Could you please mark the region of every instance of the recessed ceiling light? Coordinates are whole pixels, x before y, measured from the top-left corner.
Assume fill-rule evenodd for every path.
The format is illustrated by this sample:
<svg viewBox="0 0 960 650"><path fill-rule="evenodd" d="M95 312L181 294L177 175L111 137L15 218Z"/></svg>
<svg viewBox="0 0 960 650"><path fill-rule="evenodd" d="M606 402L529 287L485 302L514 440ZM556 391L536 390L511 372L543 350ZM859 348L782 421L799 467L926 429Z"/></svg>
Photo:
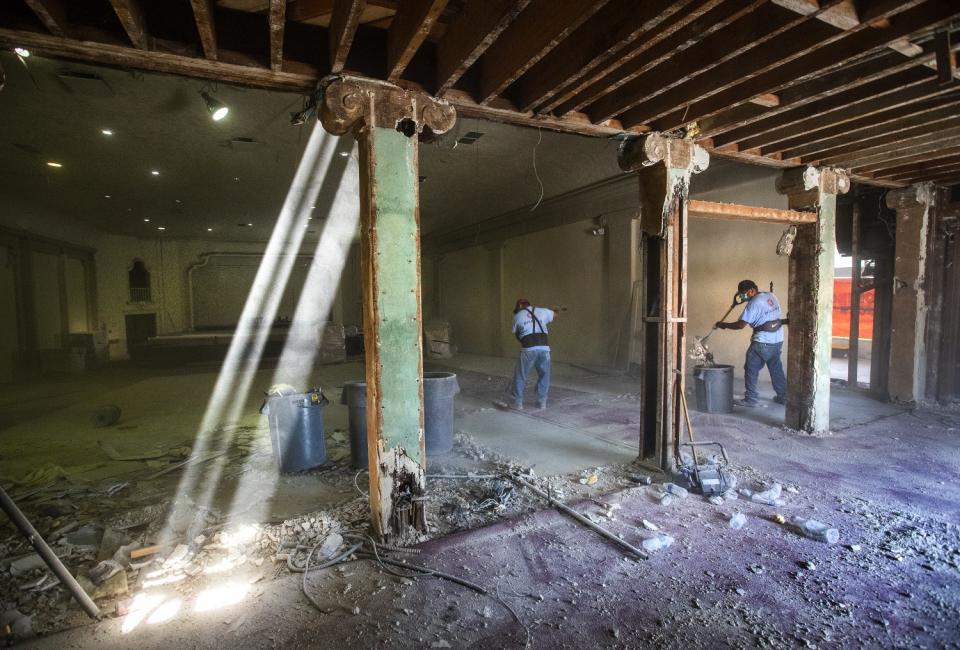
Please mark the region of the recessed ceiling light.
<svg viewBox="0 0 960 650"><path fill-rule="evenodd" d="M104 195L104 198L109 199L111 198L111 195Z"/></svg>
<svg viewBox="0 0 960 650"><path fill-rule="evenodd" d="M61 168L63 165L61 163L53 161L49 161L45 164L50 167L57 168Z"/></svg>
<svg viewBox="0 0 960 650"><path fill-rule="evenodd" d="M24 48L19 47L15 47L13 50L16 54L23 58L27 58L31 55L30 51Z"/></svg>
<svg viewBox="0 0 960 650"><path fill-rule="evenodd" d="M345 151L343 152L342 152L339 154L343 157L347 157L351 154L349 152Z"/></svg>
<svg viewBox="0 0 960 650"><path fill-rule="evenodd" d="M115 135L113 131L109 129L101 129L101 133L106 136L110 136Z"/></svg>
<svg viewBox="0 0 960 650"><path fill-rule="evenodd" d="M144 218L143 221L146 222L150 222L150 219L148 218Z"/></svg>
<svg viewBox="0 0 960 650"><path fill-rule="evenodd" d="M206 228L207 232L212 232L213 230L213 228Z"/></svg>
<svg viewBox="0 0 960 650"><path fill-rule="evenodd" d="M165 231L166 229L166 228L162 226L160 226L156 228L160 231Z"/></svg>
<svg viewBox="0 0 960 650"><path fill-rule="evenodd" d="M152 169L151 174L155 176L159 176L160 172L157 170L153 170Z"/></svg>
<svg viewBox="0 0 960 650"><path fill-rule="evenodd" d="M254 225L251 223L247 223L247 227L251 227Z"/></svg>

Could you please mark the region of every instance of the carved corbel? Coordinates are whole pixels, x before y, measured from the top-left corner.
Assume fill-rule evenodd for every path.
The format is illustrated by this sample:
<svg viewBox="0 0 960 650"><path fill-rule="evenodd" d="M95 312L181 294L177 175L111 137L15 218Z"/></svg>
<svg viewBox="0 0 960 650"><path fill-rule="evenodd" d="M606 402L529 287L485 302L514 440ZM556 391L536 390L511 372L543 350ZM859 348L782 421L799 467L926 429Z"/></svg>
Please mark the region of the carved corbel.
<svg viewBox="0 0 960 650"><path fill-rule="evenodd" d="M409 137L419 133L425 136L445 133L454 126L456 119L455 109L446 101L434 98L424 93L406 90L385 82L342 76L332 76L321 81L322 98L319 114L320 122L328 132L341 136L351 131L356 135L363 127L374 127L396 129Z"/></svg>

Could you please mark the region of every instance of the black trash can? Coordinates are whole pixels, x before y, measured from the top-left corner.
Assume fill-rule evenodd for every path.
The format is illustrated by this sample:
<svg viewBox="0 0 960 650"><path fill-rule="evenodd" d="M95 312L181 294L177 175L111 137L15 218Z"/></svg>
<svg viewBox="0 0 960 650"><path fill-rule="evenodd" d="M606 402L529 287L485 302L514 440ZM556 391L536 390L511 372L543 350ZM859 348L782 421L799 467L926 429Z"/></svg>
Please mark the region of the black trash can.
<svg viewBox="0 0 960 650"><path fill-rule="evenodd" d="M733 412L733 387L734 373L732 365L721 364L714 366L705 366L699 365L694 368L695 392L697 409L701 412L727 414Z"/></svg>
<svg viewBox="0 0 960 650"><path fill-rule="evenodd" d="M269 397L260 411L267 416L270 430L272 449L281 473L293 473L305 471L323 465L326 460L325 433L323 418L324 406L329 402L320 392L312 392Z"/></svg>
<svg viewBox="0 0 960 650"><path fill-rule="evenodd" d="M456 376L452 373L433 372L424 374L424 410L425 448L428 455L445 454L453 448L454 396L460 392ZM348 423L352 464L355 469L368 469L367 425L366 412L366 383L362 381L351 381L344 384L340 402L348 407Z"/></svg>
<svg viewBox="0 0 960 650"><path fill-rule="evenodd" d="M368 469L367 429L366 406L366 383L362 381L350 381L343 384L340 402L348 407L348 420L349 438L352 466L356 469Z"/></svg>

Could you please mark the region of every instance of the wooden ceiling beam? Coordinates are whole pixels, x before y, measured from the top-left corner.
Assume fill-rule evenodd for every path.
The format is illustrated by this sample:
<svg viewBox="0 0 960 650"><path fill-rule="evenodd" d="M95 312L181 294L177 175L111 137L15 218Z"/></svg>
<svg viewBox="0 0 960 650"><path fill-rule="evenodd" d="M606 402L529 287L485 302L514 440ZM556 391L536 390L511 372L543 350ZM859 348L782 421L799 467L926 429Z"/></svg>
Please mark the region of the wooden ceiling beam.
<svg viewBox="0 0 960 650"><path fill-rule="evenodd" d="M745 102L700 121L701 133L708 138L736 129L747 127L755 122L804 106L812 102L829 98L841 93L875 81L919 67L924 59L931 60L932 52L915 59L906 58L894 52L887 52L876 56L864 58L842 68L778 91L780 105L762 113L753 110L747 111L749 104Z"/></svg>
<svg viewBox="0 0 960 650"><path fill-rule="evenodd" d="M331 72L335 74L341 72L344 68L362 15L367 5L367 0L334 0L329 32Z"/></svg>
<svg viewBox="0 0 960 650"><path fill-rule="evenodd" d="M269 13L268 20L269 24L270 44L270 67L275 72L282 72L283 62L284 34L286 22L286 0L270 0Z"/></svg>
<svg viewBox="0 0 960 650"><path fill-rule="evenodd" d="M26 3L50 33L56 36L63 37L67 37L66 28L67 23L66 14L66 0L25 0Z"/></svg>
<svg viewBox="0 0 960 650"><path fill-rule="evenodd" d="M564 86L577 81L611 59L620 59L623 52L637 42L640 37L655 30L676 13L685 8L685 3L672 0L661 0L639 3L634 0L612 0L530 69L518 80L511 94L520 111L528 111L544 103ZM712 0L712 4L716 4L721 0Z"/></svg>
<svg viewBox="0 0 960 650"><path fill-rule="evenodd" d="M215 61L218 59L217 35L215 21L215 11L214 0L191 0L196 26L203 50L206 58Z"/></svg>
<svg viewBox="0 0 960 650"><path fill-rule="evenodd" d="M788 157L807 156L835 145L853 142L865 134L890 132L936 121L954 115L960 115L960 93L955 91L938 97L875 113L866 117L820 130L814 133L802 135L759 149L765 155L779 152Z"/></svg>
<svg viewBox="0 0 960 650"><path fill-rule="evenodd" d="M437 18L445 8L448 0L406 0L399 4L388 33L387 68L387 79L394 82L398 80L409 64L412 58L429 34Z"/></svg>
<svg viewBox="0 0 960 650"><path fill-rule="evenodd" d="M621 58L601 67L597 73L566 87L541 107L541 111L552 111L560 115L580 110L657 66L724 28L764 4L768 0L726 0L721 4L711 6L703 13L692 11L682 13L673 21L641 39L637 46L624 54Z"/></svg>
<svg viewBox="0 0 960 650"><path fill-rule="evenodd" d="M956 89L937 85L932 78L928 78L925 82L906 87L902 90L879 94L873 98L857 102L851 100L848 105L832 110L810 110L808 118L796 120L760 134L737 141L741 148L761 148L766 151L778 151L788 147L788 143L798 141L810 141L829 129L835 132L848 128L853 129L859 124L868 123L871 116L903 108L903 115L911 114L910 107L926 100L935 98ZM726 144L720 137L715 142Z"/></svg>
<svg viewBox="0 0 960 650"><path fill-rule="evenodd" d="M111 4L127 35L134 47L143 50L149 49L150 36L145 23L142 5L140 0L110 0Z"/></svg>
<svg viewBox="0 0 960 650"><path fill-rule="evenodd" d="M913 184L921 182L932 182L937 184L950 186L960 183L960 169L953 169L934 174L924 175L907 181L906 184Z"/></svg>
<svg viewBox="0 0 960 650"><path fill-rule="evenodd" d="M488 104L555 47L607 4L608 0L567 0L558 3L554 0L533 0L530 4L487 50L480 59L480 94L477 101L481 104Z"/></svg>
<svg viewBox="0 0 960 650"><path fill-rule="evenodd" d="M858 105L876 99L885 97L921 84L928 84L933 76L928 70L913 68L902 73L889 76L843 91L838 91L821 99L805 103L795 107L753 120L750 124L711 136L719 147L734 142L741 143L746 149L775 141L785 127L802 123L812 116L819 116L834 112L841 111L853 113ZM751 140L765 136L767 139Z"/></svg>
<svg viewBox="0 0 960 650"><path fill-rule="evenodd" d="M933 134L940 130L952 129L960 124L960 117L953 108L933 113L929 113L919 116L906 125L881 126L871 130L866 130L817 145L812 146L796 155L802 162L825 161L846 154L861 152L878 145L895 144L901 145L912 144L915 137Z"/></svg>
<svg viewBox="0 0 960 650"><path fill-rule="evenodd" d="M816 223L817 217L816 212L803 212L791 210L770 208L737 204L697 200L690 199L688 203L689 217L696 218L743 221L763 223L798 224Z"/></svg>
<svg viewBox="0 0 960 650"><path fill-rule="evenodd" d="M930 0L926 2L898 2L883 0L891 15L903 6L910 6L908 10L893 16L890 20L890 27L884 29L862 28L828 44L823 45L767 71L757 75L746 75L743 81L708 97L696 100L665 116L650 126L667 131L688 122L700 120L748 101L751 97L768 92L780 93L781 89L796 85L811 77L838 69L865 53L922 30L936 27L960 15L960 6L953 0Z"/></svg>
<svg viewBox="0 0 960 650"><path fill-rule="evenodd" d="M943 123L931 125L923 125L893 134L888 137L870 142L863 145L847 145L817 158L812 157L803 162L817 162L824 165L854 168L864 160L875 161L880 157L894 155L899 151L915 147L938 144L942 140L960 136L960 119L952 123Z"/></svg>
<svg viewBox="0 0 960 650"><path fill-rule="evenodd" d="M520 13L530 4L531 0L485 0L468 2L463 11L448 27L446 33L437 45L437 95L443 94L457 83L463 75L512 23Z"/></svg>
<svg viewBox="0 0 960 650"><path fill-rule="evenodd" d="M895 171L886 171L882 173L874 174L874 178L904 181L923 175L930 175L942 173L948 170L955 170L960 168L960 158L956 154L934 159L924 163L920 163L910 166L905 166L900 168Z"/></svg>
<svg viewBox="0 0 960 650"><path fill-rule="evenodd" d="M595 122L622 115L637 115L635 107L670 102L670 109L677 106L676 97L687 97L692 86L705 89L719 80L718 75L724 70L732 71L735 78L741 79L746 71L743 62L747 57L756 57L761 51L778 62L783 56L781 49L799 46L807 48L824 40L835 32L831 28L770 4L765 4L731 24L726 29L716 32L675 56L672 56L592 103L586 111ZM800 26L804 27L799 42L786 38ZM631 119L631 125L642 124L645 119Z"/></svg>
<svg viewBox="0 0 960 650"><path fill-rule="evenodd" d="M960 138L939 140L924 146L896 150L877 157L873 160L858 162L853 166L861 173L874 173L889 169L893 166L919 162L929 159L932 155L940 155L946 153L955 153L960 154Z"/></svg>

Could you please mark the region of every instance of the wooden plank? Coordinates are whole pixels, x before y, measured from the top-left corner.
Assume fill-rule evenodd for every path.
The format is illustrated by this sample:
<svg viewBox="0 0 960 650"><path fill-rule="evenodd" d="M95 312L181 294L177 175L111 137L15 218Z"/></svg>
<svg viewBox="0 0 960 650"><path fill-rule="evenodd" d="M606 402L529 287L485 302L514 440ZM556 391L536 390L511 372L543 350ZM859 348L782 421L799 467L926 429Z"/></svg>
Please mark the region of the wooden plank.
<svg viewBox="0 0 960 650"><path fill-rule="evenodd" d="M71 59L110 66L139 69L231 83L253 87L301 92L311 92L316 88L317 80L316 76L287 73L278 73L265 69L155 51L149 52L128 47L86 41L82 42L48 35L10 30L0 28L0 43L5 47L21 46L49 57Z"/></svg>
<svg viewBox="0 0 960 650"><path fill-rule="evenodd" d="M841 68L852 58L923 29L939 26L960 14L960 5L950 0L931 0L927 2L894 3L894 8L904 4L912 8L891 18L891 27L882 30L870 28L846 33L842 38L813 49L804 55L785 62L760 74L745 75L743 81L703 99L697 100L657 120L651 127L667 129L708 117L742 103L759 94L770 92L780 93L781 89L798 83L811 75L820 74ZM631 126L626 120L624 125Z"/></svg>
<svg viewBox="0 0 960 650"><path fill-rule="evenodd" d="M765 4L729 25L726 29L716 32L675 56L671 56L658 65L618 87L615 91L605 95L588 107L587 112L593 121L600 121L614 117L641 104L647 104L659 97L675 97L678 92L685 97L689 90L688 84L699 83L706 87L714 80L718 70L734 68L740 79L747 69L737 57L749 52L753 58L761 51L767 52L767 56L779 61L783 55L781 48L808 47L834 34L831 28L770 4ZM788 34L799 36L799 40L786 38ZM644 120L631 120L631 124L640 124ZM758 47L767 43L772 44L767 49ZM800 26L804 26L804 30L795 30ZM677 107L674 100L670 108Z"/></svg>
<svg viewBox="0 0 960 650"><path fill-rule="evenodd" d="M885 178L893 180L905 180L940 174L946 171L960 167L960 159L955 154L942 157L932 158L928 161L898 168L880 173L874 175L878 178Z"/></svg>
<svg viewBox="0 0 960 650"><path fill-rule="evenodd" d="M938 149L937 151L908 159L887 162L884 166L873 169L870 173L879 178L886 177L906 172L922 170L942 164L960 159L960 147Z"/></svg>
<svg viewBox="0 0 960 650"><path fill-rule="evenodd" d="M555 0L533 0L530 4L487 50L480 60L480 94L478 98L479 104L489 104L492 99L502 94L505 89L598 11L606 5L608 0L567 0L558 4Z"/></svg>
<svg viewBox="0 0 960 650"><path fill-rule="evenodd" d="M943 97L876 114L865 119L818 132L817 136L811 141L800 138L783 143L779 143L773 147L786 158L800 157L804 158L825 153L838 146L857 143L864 144L874 138L879 138L915 127L949 120L958 116L957 103L960 97L956 95L948 95ZM770 152L761 147L761 153L765 155Z"/></svg>
<svg viewBox="0 0 960 650"><path fill-rule="evenodd" d="M140 0L109 0L129 39L133 46L142 50L148 49L149 34L146 27Z"/></svg>
<svg viewBox="0 0 960 650"><path fill-rule="evenodd" d="M594 74L578 83L568 86L541 108L561 115L580 110L598 99L707 37L715 33L764 4L768 0L727 0L721 4L709 6L705 12L699 13L694 10L681 14L673 21L641 39L640 43L617 60L603 66Z"/></svg>
<svg viewBox="0 0 960 650"><path fill-rule="evenodd" d="M837 166L844 166L863 158L884 155L902 148L935 143L941 139L960 135L960 118L937 123L921 125L874 138L867 141L844 145L822 153L817 157L807 158L804 162L817 161L824 165Z"/></svg>
<svg viewBox="0 0 960 650"><path fill-rule="evenodd" d="M342 71L348 57L360 19L367 4L366 0L335 0L330 25L330 52L331 72L335 74Z"/></svg>
<svg viewBox="0 0 960 650"><path fill-rule="evenodd" d="M819 116L838 109L854 109L858 104L900 91L922 83L927 83L932 77L931 73L923 69L912 68L900 73L885 77L857 86L845 91L838 91L821 99L804 103L768 116L769 112L758 119L752 120L749 124L712 135L715 145L722 146L735 142L742 143L754 137L770 133L779 134L781 128L801 122L812 116ZM774 140L760 141L753 145L741 145L745 148L762 145Z"/></svg>
<svg viewBox="0 0 960 650"><path fill-rule="evenodd" d="M215 13L214 0L191 0L195 21L202 46L206 58L214 61L218 60L217 40L216 27L214 17Z"/></svg>
<svg viewBox="0 0 960 650"><path fill-rule="evenodd" d="M334 5L336 0L295 0L288 4L286 12L288 20L295 22L300 22L310 20L318 17L332 14L334 10Z"/></svg>
<svg viewBox="0 0 960 650"><path fill-rule="evenodd" d="M286 0L270 0L269 15L270 51L270 63L271 69L275 72L281 72L283 67L283 55L284 33L286 21Z"/></svg>
<svg viewBox="0 0 960 650"><path fill-rule="evenodd" d="M437 95L442 94L451 88L529 4L531 0L485 0L478 2L468 2L461 14L449 25L445 34L438 44L437 51Z"/></svg>
<svg viewBox="0 0 960 650"><path fill-rule="evenodd" d="M955 77L957 66L955 51L951 45L951 36L949 31L944 30L939 32L935 36L935 44L937 76L939 83L944 84L950 84Z"/></svg>
<svg viewBox="0 0 960 650"><path fill-rule="evenodd" d="M526 72L518 81L512 95L520 110L525 112L539 106L559 91L562 87L578 80L611 59L621 59L621 53L639 40L642 36L655 30L677 12L686 7L684 3L671 0L658 0L639 4L634 0L612 0L578 29ZM712 4L717 4L720 0L713 0Z"/></svg>
<svg viewBox="0 0 960 650"><path fill-rule="evenodd" d="M709 137L747 126L758 120L775 116L783 112L806 105L887 77L920 67L923 62L932 60L932 51L914 59L908 59L894 52L889 52L874 56L870 56L852 63L838 70L806 80L795 85L781 89L777 94L780 99L780 106L759 114L747 103L736 105L717 114L699 121L702 135Z"/></svg>
<svg viewBox="0 0 960 650"><path fill-rule="evenodd" d="M406 0L399 5L388 33L387 79L391 81L398 80L423 42L429 34L437 18L446 6L448 0Z"/></svg>
<svg viewBox="0 0 960 650"><path fill-rule="evenodd" d="M67 36L65 29L67 24L66 15L66 7L65 0L25 0L26 3L44 25L48 31L56 36L63 37Z"/></svg>
<svg viewBox="0 0 960 650"><path fill-rule="evenodd" d="M907 148L900 148L873 158L867 158L856 162L854 167L858 173L866 173L871 174L888 168L894 165L906 164L923 161L929 158L931 154L954 153L960 154L960 138L946 138L926 145Z"/></svg>
<svg viewBox="0 0 960 650"><path fill-rule="evenodd" d="M816 213L791 210L769 208L737 204L697 200L688 200L690 217L697 218L728 220L736 220L765 223L797 224L816 223Z"/></svg>
<svg viewBox="0 0 960 650"><path fill-rule="evenodd" d="M808 109L811 117L780 125L779 127L739 141L738 146L747 149L761 147L765 151L779 151L778 144L797 139L806 142L827 129L839 130L845 127L855 128L851 125L865 123L871 116L902 108L905 114L909 114L909 107L948 93L951 89L938 85L929 79L924 82L909 86L902 90L894 89L887 93L859 102L851 101L837 109L820 112ZM723 142L721 137L716 141Z"/></svg>

